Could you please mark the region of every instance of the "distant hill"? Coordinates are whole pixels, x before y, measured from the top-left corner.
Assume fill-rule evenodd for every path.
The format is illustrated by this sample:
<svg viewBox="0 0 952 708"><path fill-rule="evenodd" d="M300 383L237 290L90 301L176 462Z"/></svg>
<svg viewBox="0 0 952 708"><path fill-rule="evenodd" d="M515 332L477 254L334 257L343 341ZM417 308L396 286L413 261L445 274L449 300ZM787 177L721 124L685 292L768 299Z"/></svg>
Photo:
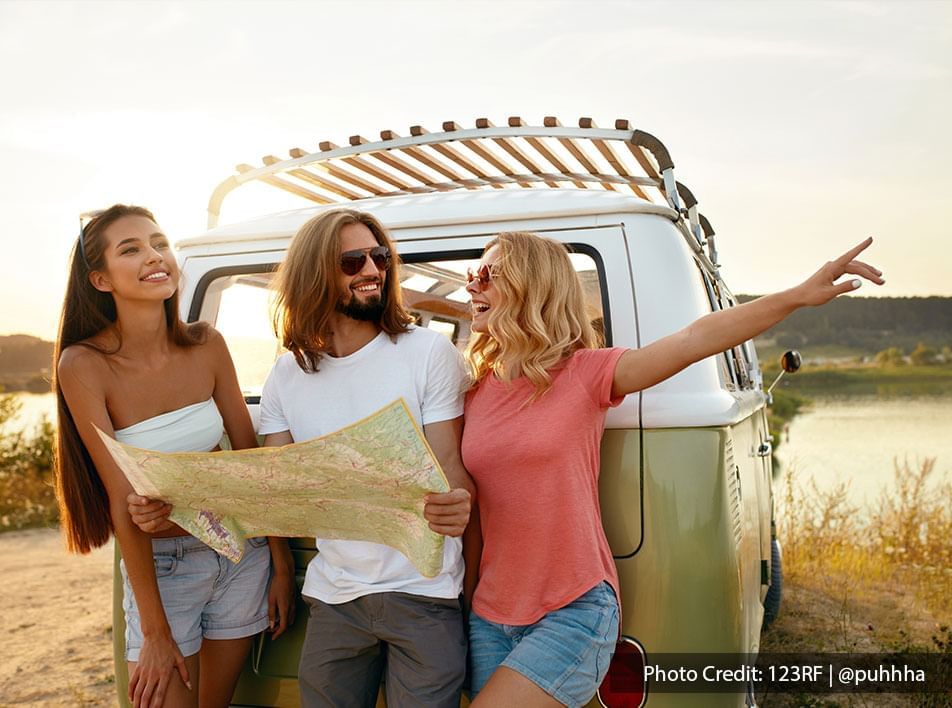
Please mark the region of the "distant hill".
<svg viewBox="0 0 952 708"><path fill-rule="evenodd" d="M821 307L805 308L799 310L775 327L767 331L758 341L771 342L780 348L841 347L872 354L889 347L898 347L908 354L920 342L939 349L952 345L952 297L879 298L843 296ZM756 296L740 295L738 300L747 301Z"/></svg>
<svg viewBox="0 0 952 708"><path fill-rule="evenodd" d="M21 391L46 392L50 390L49 377L53 347L53 343L33 336L17 335L0 336L0 385L6 391Z"/></svg>

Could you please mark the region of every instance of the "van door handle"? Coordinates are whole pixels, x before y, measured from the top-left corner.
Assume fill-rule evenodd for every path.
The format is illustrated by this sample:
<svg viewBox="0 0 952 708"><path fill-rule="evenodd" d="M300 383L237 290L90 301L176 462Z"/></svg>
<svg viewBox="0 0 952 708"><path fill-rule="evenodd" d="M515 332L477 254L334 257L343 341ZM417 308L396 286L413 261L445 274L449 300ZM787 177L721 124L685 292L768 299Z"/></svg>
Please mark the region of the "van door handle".
<svg viewBox="0 0 952 708"><path fill-rule="evenodd" d="M757 449L757 453L756 453L758 457L769 457L772 453L772 444L769 440L761 443Z"/></svg>

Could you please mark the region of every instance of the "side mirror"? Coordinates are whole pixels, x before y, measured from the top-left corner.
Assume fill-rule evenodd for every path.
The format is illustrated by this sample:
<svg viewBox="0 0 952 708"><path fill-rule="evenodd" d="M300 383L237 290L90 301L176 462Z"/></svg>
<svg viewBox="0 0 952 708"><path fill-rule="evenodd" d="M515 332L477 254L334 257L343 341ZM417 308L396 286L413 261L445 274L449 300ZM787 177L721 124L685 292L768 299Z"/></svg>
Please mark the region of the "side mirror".
<svg viewBox="0 0 952 708"><path fill-rule="evenodd" d="M801 356L799 352L795 350L790 350L781 355L780 363L782 371L778 375L766 391L769 400L772 390L784 375L786 373L794 373L798 371L801 366L802 362Z"/></svg>
<svg viewBox="0 0 952 708"><path fill-rule="evenodd" d="M780 361L781 367L784 372L791 373L797 372L801 366L802 362L800 353L795 350L789 350L782 355Z"/></svg>

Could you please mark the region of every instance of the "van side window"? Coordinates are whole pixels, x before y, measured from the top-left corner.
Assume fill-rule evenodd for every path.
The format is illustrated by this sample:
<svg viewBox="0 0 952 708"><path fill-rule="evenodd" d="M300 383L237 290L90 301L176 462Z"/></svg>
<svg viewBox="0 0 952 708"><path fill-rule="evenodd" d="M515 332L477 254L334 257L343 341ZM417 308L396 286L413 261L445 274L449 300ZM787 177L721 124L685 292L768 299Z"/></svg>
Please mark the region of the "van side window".
<svg viewBox="0 0 952 708"><path fill-rule="evenodd" d="M721 386L728 390L737 390L739 386L739 380L733 364L733 360L729 351L715 357L718 373ZM720 298L717 288L706 272L697 267L699 287L703 289L703 298L707 303L708 311L713 312L720 308L718 302Z"/></svg>
<svg viewBox="0 0 952 708"><path fill-rule="evenodd" d="M241 390L247 398L257 397L275 360L285 351L274 332L272 323L273 295L270 287L273 277L270 264L249 267L247 273L235 273L233 269L217 278L213 276L206 287L194 296L200 300L200 319L212 323L225 339L235 365ZM465 289L467 268L477 268L478 257L460 259L458 254L448 252L445 257L425 256L426 260L417 260L412 253L405 254L400 277L404 303L419 326L434 329L448 338L462 351L466 347L470 334L471 313L469 296ZM601 342L605 341L601 283L595 259L586 253L571 253L570 258L582 281L589 317Z"/></svg>

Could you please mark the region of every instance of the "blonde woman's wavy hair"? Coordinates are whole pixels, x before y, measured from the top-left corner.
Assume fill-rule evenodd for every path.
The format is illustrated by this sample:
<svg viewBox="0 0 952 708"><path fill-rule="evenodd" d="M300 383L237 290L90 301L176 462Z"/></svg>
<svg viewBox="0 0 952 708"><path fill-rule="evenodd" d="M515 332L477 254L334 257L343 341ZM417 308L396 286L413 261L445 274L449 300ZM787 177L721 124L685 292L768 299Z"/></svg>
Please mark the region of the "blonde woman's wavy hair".
<svg viewBox="0 0 952 708"><path fill-rule="evenodd" d="M403 306L399 277L400 262L394 246L385 229L375 217L368 213L345 208L324 212L305 223L293 237L285 259L278 269L275 280L276 299L273 320L275 332L285 348L292 352L300 368L307 372L317 371L319 362L329 343L331 320L344 293L340 286L340 233L343 227L352 224L362 224L370 230L378 244L387 247L391 253L391 263L387 271L383 291L384 311L377 325L392 338L407 331L413 319Z"/></svg>
<svg viewBox="0 0 952 708"><path fill-rule="evenodd" d="M488 333L472 333L466 353L476 385L489 373L500 373L505 379L510 372L521 372L536 388L529 402L543 395L552 385L551 371L578 349L595 348L598 342L588 316L582 285L562 243L525 232L503 232L490 242L485 250L498 245L499 257L493 266L492 286L499 289L501 304L490 309L487 324Z"/></svg>

